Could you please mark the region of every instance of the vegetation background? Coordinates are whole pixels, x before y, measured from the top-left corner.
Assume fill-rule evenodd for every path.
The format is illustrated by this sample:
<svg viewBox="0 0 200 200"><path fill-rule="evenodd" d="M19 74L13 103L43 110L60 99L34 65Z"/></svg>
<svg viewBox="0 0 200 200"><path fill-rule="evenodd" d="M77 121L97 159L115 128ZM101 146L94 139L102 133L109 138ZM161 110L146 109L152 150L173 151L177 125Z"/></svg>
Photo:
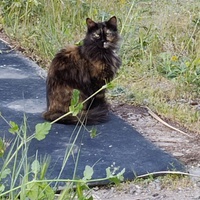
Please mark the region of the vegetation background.
<svg viewBox="0 0 200 200"><path fill-rule="evenodd" d="M198 0L124 0L97 0L27 0L2 0L0 3L0 25L7 35L14 40L17 45L29 56L43 67L48 68L50 62L56 52L61 48L68 44L75 44L83 39L86 29L85 19L89 17L97 21L109 19L112 15L116 15L118 19L119 29L123 39L121 45L120 53L123 61L123 65L120 70L118 76L114 81L115 87L109 94L110 99L114 98L121 102L125 102L129 104L148 106L162 117L173 121L194 132L200 132L200 27L200 5Z"/></svg>
<svg viewBox="0 0 200 200"><path fill-rule="evenodd" d="M193 132L200 133L200 14L200 5L199 0L97 0L0 0L0 31L6 33L13 43L15 47L30 57L42 67L47 69L55 53L61 48L68 44L77 44L83 39L86 29L85 19L89 17L96 21L102 21L108 19L113 15L117 16L118 20L119 28L122 39L120 53L123 63L117 77L112 83L116 86L108 92L108 97L112 103L113 100L122 103L147 106L163 118L172 121ZM24 131L26 126L26 120L22 128L18 127L14 122L7 122L11 127L9 131L18 135L14 143L19 147L13 152L11 150L0 172L0 197L8 194L11 199L20 197L24 200L27 196L31 199L55 199L55 193L48 183L55 181L59 182L59 176L57 180L45 180L45 174L47 170L49 162L47 157L41 162L36 158L31 164L27 162L26 151L26 143L35 138L40 140L44 138L50 128L50 124L40 124L36 126L36 133L31 136L27 137ZM66 188L58 199L64 199L74 199L76 195L78 199L93 199L90 195L86 198L83 191L88 188L86 182L92 178L93 171L92 167L86 166L85 175L85 180L70 180ZM19 165L15 164L12 170L12 183L10 191L2 193L5 188L2 179L11 174L8 165L10 161L18 156L20 148L24 148L22 157ZM21 176L20 171L23 167L25 174L22 180L22 186L15 187L16 177ZM71 194L74 182L76 182L77 194ZM4 143L0 138L0 150L4 149ZM112 178L109 169L107 169L107 179ZM122 172L118 174L117 180L121 178ZM13 191L20 189L17 196ZM33 180L29 180L29 174L33 176ZM1 150L0 157L4 155Z"/></svg>

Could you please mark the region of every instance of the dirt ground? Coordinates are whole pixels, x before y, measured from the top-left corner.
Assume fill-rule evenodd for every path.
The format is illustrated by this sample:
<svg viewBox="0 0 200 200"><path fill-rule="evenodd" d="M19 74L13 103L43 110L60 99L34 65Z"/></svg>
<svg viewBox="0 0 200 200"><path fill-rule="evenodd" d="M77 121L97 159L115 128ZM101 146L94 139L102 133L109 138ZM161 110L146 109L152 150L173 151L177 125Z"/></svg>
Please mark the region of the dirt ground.
<svg viewBox="0 0 200 200"><path fill-rule="evenodd" d="M96 200L145 200L163 200L161 199L170 200L191 200L200 199L200 136L193 133L187 132L176 124L169 122L167 123L178 129L184 131L182 132L176 131L168 127L153 117L149 114L148 109L141 107L136 107L131 105L123 104L117 104L112 106L112 111L125 120L131 125L146 138L148 139L163 150L171 154L175 157L185 165L187 170L190 174L197 175L197 177L192 176L178 177L175 178L171 177L158 177L151 180L136 181L128 183L122 183L119 187L101 188L93 188L93 195Z"/></svg>

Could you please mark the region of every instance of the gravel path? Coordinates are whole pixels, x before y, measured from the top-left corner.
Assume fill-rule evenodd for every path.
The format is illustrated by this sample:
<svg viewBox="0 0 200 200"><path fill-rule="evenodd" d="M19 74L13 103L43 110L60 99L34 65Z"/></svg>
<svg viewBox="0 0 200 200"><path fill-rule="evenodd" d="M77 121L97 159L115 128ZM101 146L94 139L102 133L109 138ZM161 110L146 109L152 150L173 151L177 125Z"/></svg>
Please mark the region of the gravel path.
<svg viewBox="0 0 200 200"><path fill-rule="evenodd" d="M129 123L145 137L151 141L156 145L165 151L171 154L179 160L184 163L186 167L190 173L195 175L200 176L200 140L199 135L195 135L194 133L188 133L187 131L188 136L182 133L173 130L167 127L154 118L149 114L147 109L123 104L121 105L115 104L117 105L112 106L112 110L118 115ZM128 183L123 183L118 186L113 186L105 188L100 188L96 187L92 189L94 199L99 200L163 200L193 200L200 199L200 177L187 176L167 175L165 176L161 176L154 178L149 177L145 179L141 180L136 180L132 182ZM179 125L171 124L180 130L182 128L177 126Z"/></svg>

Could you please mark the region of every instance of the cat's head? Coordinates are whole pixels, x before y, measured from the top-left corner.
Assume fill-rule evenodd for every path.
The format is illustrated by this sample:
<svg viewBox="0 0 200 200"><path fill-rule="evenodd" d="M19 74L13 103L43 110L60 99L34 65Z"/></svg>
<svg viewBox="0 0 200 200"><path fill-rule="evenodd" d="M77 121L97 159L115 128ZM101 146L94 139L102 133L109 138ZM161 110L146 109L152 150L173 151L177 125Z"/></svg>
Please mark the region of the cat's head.
<svg viewBox="0 0 200 200"><path fill-rule="evenodd" d="M103 49L107 49L109 48L113 49L113 50L117 48L117 44L120 38L118 33L117 26L117 18L114 16L107 21L101 22L94 22L92 19L88 18L86 19L87 27L87 32L86 37L88 42L91 43L92 43L98 47Z"/></svg>

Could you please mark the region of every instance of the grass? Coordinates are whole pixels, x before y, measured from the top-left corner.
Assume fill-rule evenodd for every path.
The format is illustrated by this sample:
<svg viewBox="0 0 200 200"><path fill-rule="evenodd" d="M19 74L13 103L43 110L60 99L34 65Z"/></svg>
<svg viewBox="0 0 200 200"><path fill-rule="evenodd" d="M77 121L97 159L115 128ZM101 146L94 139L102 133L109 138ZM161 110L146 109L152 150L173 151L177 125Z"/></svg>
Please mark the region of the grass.
<svg viewBox="0 0 200 200"><path fill-rule="evenodd" d="M199 11L200 7L199 3L189 0L178 0L174 1L170 0L155 1L145 0L132 1L128 0L99 1L89 0L57 0L59 1L31 0L27 1L21 0L4 0L0 2L1 8L0 22L1 26L8 35L23 48L25 53L31 57L43 67L47 68L55 53L66 44L72 43L76 43L83 39L86 27L84 19L88 16L95 20L104 20L113 15L117 15L119 23L119 28L123 39L120 52L123 62L118 78L114 81L116 88L121 88L123 91L120 96L120 100L131 104L142 105L146 105L163 117L174 121L178 123L193 132L200 132L199 128L200 124L200 112L199 108L200 94L200 19ZM113 98L118 98L117 95L109 95Z"/></svg>
<svg viewBox="0 0 200 200"><path fill-rule="evenodd" d="M118 16L119 29L123 39L120 52L123 63L117 78L113 82L115 88L109 92L108 96L110 100L115 99L131 104L138 105L146 105L159 114L162 118L166 118L174 121L191 131L200 133L200 25L200 5L197 1L187 0L157 0L153 1L147 0L118 0L106 1L100 0L96 1L92 0L28 0L1 0L0 5L0 29L3 28L4 32L19 46L23 49L25 54L29 56L43 67L48 68L50 62L56 52L66 44L72 43L76 43L83 39L86 27L85 20L88 16L95 20L104 20L114 15ZM48 131L40 133L40 129L44 130L48 127L42 125L36 126L37 132L27 139L26 132L20 133L24 128L19 129L17 125L11 123L11 132L18 132L17 137L14 144L17 144L18 148L11 151L5 161L0 174L0 199L9 194L9 199L14 199L19 195L23 200L27 197L34 199L36 195L38 199L50 198L44 195L52 194L51 196L55 198L55 191L49 187L49 183L62 181L59 178L55 180L49 180L45 179L47 169L49 160L45 159L41 161L36 157L32 163L28 163L26 155L27 147L24 141L28 142L34 138L41 140L44 139ZM62 180L67 182L67 187L57 199L65 199L67 194L67 199L73 199L76 197L80 199L93 199L84 195L84 191L88 189L87 184L92 177L94 167L86 166L85 174L83 180ZM6 176L12 176L10 190L5 194L4 189L5 186L3 181ZM12 171L8 166L11 160L16 160L21 157L20 162L12 167ZM121 178L122 173L118 173L119 177L112 177L108 167L106 179L110 179ZM4 155L4 141L0 141L0 156ZM20 176L23 184L18 189L15 184ZM75 182L78 193L70 193ZM70 151L66 152L65 165ZM21 169L24 169L24 176L21 178ZM76 113L79 107L74 107ZM26 123L22 126L25 127Z"/></svg>

